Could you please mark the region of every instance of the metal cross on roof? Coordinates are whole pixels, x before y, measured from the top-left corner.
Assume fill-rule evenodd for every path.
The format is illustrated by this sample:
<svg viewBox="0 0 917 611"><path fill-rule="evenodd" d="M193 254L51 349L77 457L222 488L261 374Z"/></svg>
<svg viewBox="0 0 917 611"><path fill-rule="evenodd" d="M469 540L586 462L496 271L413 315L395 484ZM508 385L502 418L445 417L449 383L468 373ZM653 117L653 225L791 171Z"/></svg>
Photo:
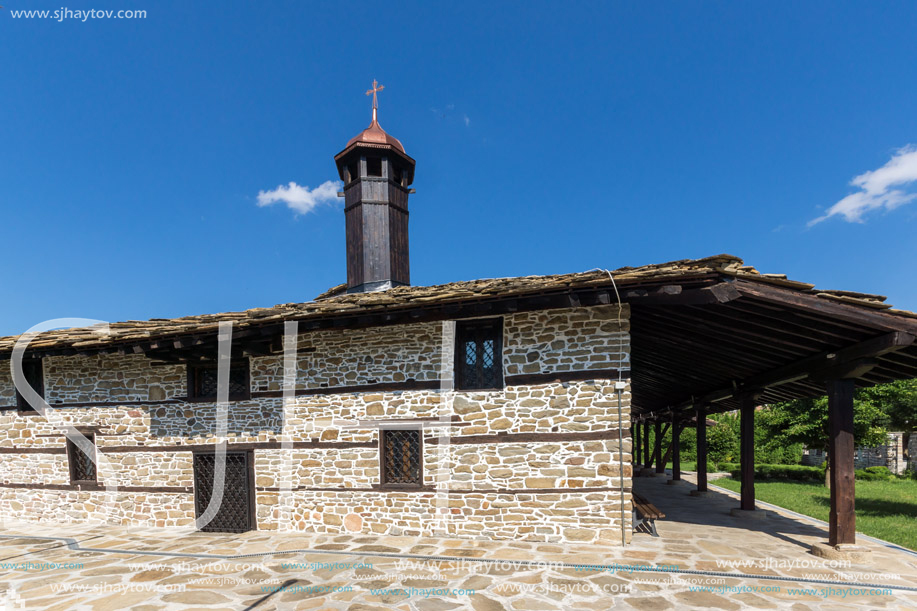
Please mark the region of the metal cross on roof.
<svg viewBox="0 0 917 611"><path fill-rule="evenodd" d="M379 85L377 81L374 78L372 89L366 91L367 96L371 94L373 97L373 120L376 120L376 116L378 107L377 94L380 91L384 90L384 85Z"/></svg>

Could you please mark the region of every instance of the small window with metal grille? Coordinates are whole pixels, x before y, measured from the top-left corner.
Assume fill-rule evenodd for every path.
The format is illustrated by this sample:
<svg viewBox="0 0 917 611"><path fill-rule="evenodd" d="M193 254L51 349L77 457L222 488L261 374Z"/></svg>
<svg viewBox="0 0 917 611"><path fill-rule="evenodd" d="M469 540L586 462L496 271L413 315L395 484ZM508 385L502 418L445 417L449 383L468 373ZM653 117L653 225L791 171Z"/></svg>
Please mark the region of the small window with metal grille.
<svg viewBox="0 0 917 611"><path fill-rule="evenodd" d="M22 361L23 372L27 383L40 397L44 398L44 391L43 368L42 359L30 359ZM38 412L36 408L17 390L16 394L18 411L23 414L37 414Z"/></svg>
<svg viewBox="0 0 917 611"><path fill-rule="evenodd" d="M498 389L503 387L502 358L502 336L503 320L499 319L460 321L456 324L455 386L456 390L485 389Z"/></svg>
<svg viewBox="0 0 917 611"><path fill-rule="evenodd" d="M213 401L217 400L218 378L218 368L214 365L188 365L188 395L190 400ZM249 362L247 358L239 361L233 361L230 366L229 375L229 400L244 400L250 398L250 385Z"/></svg>
<svg viewBox="0 0 917 611"><path fill-rule="evenodd" d="M380 429L381 482L384 487L419 487L423 485L422 436L420 429Z"/></svg>
<svg viewBox="0 0 917 611"><path fill-rule="evenodd" d="M90 453L86 453L83 449L79 447L74 439L67 437L67 453L69 465L71 484L97 481L95 458L95 440L94 433L87 432L82 434L88 439L92 449Z"/></svg>

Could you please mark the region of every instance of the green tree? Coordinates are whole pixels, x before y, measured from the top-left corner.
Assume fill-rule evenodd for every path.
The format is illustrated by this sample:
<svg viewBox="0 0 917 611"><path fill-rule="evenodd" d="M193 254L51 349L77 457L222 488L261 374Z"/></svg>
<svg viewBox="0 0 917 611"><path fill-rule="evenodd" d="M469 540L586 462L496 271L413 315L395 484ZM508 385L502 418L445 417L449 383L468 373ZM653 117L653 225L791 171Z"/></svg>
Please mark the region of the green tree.
<svg viewBox="0 0 917 611"><path fill-rule="evenodd" d="M909 436L917 429L917 378L909 380L901 380L861 390L860 392L864 400L868 400L880 408L888 417L888 430L904 433L904 449L908 447Z"/></svg>
<svg viewBox="0 0 917 611"><path fill-rule="evenodd" d="M755 417L755 464L799 464L802 458L803 446L799 441L792 442L782 436L773 434L777 426L773 423L777 416L774 409L767 407L757 411Z"/></svg>
<svg viewBox="0 0 917 611"><path fill-rule="evenodd" d="M718 423L712 427L709 427L707 432L708 452L708 459L716 463L727 462L733 462L737 460L739 449L738 420L734 413L725 413L711 416Z"/></svg>
<svg viewBox="0 0 917 611"><path fill-rule="evenodd" d="M761 419L765 434L776 443L800 443L810 448L828 451L829 432L828 423L828 401L826 396L817 398L799 399L770 406L765 410L769 412L767 417ZM855 444L859 446L873 446L885 443L889 419L882 407L874 401L872 397L861 390L856 393L854 401L854 434ZM826 471L826 485L829 480L829 475Z"/></svg>

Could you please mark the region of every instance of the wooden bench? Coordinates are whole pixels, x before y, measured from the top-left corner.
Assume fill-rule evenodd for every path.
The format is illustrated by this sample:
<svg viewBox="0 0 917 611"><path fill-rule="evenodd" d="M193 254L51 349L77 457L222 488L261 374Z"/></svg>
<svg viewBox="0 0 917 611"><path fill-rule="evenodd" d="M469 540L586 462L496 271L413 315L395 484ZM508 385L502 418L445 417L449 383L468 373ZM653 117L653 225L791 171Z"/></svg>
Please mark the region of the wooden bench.
<svg viewBox="0 0 917 611"><path fill-rule="evenodd" d="M633 503L633 522L635 532L643 532L655 537L659 536L656 529L654 520L665 518L665 514L643 497L635 493L632 493Z"/></svg>

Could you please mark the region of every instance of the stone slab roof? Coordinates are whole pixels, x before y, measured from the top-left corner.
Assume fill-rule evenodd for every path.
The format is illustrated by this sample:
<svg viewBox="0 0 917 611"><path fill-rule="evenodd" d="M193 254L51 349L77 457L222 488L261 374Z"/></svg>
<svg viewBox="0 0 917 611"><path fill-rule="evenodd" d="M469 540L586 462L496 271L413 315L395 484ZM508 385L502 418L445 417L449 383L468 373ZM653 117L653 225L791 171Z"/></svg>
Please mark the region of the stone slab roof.
<svg viewBox="0 0 917 611"><path fill-rule="evenodd" d="M109 324L108 333L98 327L76 328L44 332L33 338L29 349L41 350L64 348L90 350L117 343L166 338L215 331L221 321L233 321L234 330L291 320L304 320L393 310L412 309L498 298L560 292L573 289L596 287L612 287L609 272L618 288L661 285L672 282L718 276L733 277L783 287L829 300L877 310L904 317L917 318L917 314L892 308L883 296L839 290L818 290L811 284L788 279L785 275L761 273L735 256L723 254L695 260L688 259L638 267L624 267L613 271L598 270L569 274L471 280L431 286L404 286L378 292L345 294L343 285L333 288L310 302L281 304L271 307L167 319L133 320ZM19 336L0 337L0 354L11 352Z"/></svg>

